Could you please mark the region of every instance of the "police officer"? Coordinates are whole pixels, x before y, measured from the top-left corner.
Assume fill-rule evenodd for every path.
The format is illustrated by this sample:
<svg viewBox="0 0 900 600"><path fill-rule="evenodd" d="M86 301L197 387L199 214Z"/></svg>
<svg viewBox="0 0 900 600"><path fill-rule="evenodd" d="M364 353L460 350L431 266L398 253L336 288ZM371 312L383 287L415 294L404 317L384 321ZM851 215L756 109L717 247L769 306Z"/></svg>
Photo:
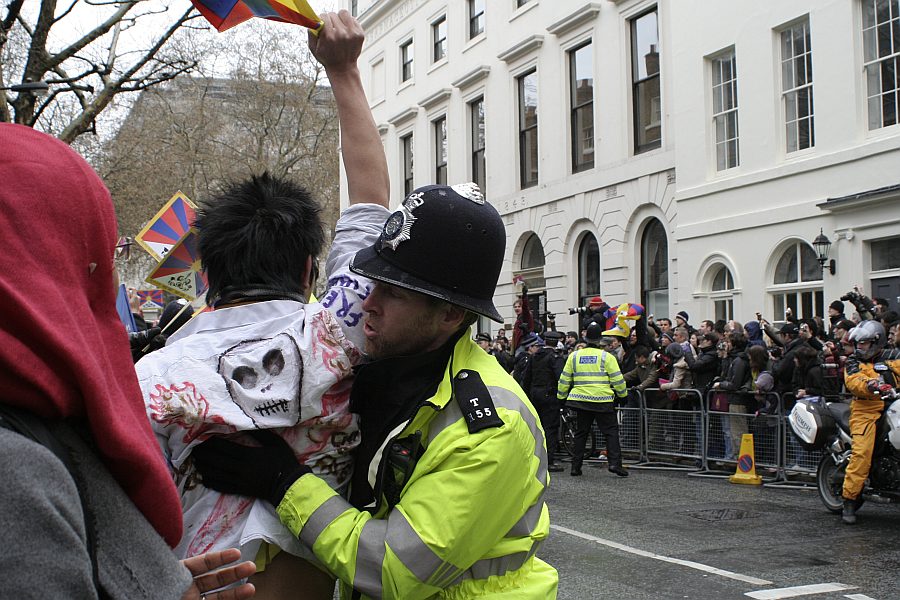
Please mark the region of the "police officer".
<svg viewBox="0 0 900 600"><path fill-rule="evenodd" d="M577 416L573 458L570 475L581 476L584 451L587 437L590 433L593 422L597 421L599 429L606 439L609 471L625 478L629 473L623 468L617 418L614 406L616 398L623 402L626 397L626 386L617 361L613 354L600 347L603 328L599 324L593 323L588 326L585 338L588 346L569 355L559 381L557 393L559 401L574 409Z"/></svg>
<svg viewBox="0 0 900 600"><path fill-rule="evenodd" d="M206 485L223 491L269 499L283 522L341 582L343 597L399 598L503 596L540 599L557 597L558 573L534 555L549 532L549 515L543 498L549 479L544 433L531 403L506 371L472 341L467 333L479 314L502 322L492 300L504 255L506 236L502 219L473 183L456 186L429 185L410 193L387 221L376 244L355 254L350 270L377 281L361 307L367 312L365 353L373 360L358 369L350 400L352 410L359 414L361 437L348 501L299 463L280 439L264 439L262 447L247 447L216 438L201 445L193 455Z"/></svg>
<svg viewBox="0 0 900 600"><path fill-rule="evenodd" d="M876 424L885 407L881 396L890 392L900 379L900 349L885 349L886 333L882 325L876 320L865 320L850 331L849 340L855 345L855 352L847 360L845 371L845 386L854 397L851 406L850 426L853 442L850 459L846 471L843 487L844 504L842 514L843 523L856 524L856 512L860 504L860 496L871 466L876 433Z"/></svg>
<svg viewBox="0 0 900 600"><path fill-rule="evenodd" d="M560 420L560 409L557 397L557 385L562 369L561 363L565 360L558 356L555 349L555 342L558 338L554 335L547 338L554 340L554 345L538 342L529 348L529 360L525 368L522 386L537 411L547 437L549 472L561 472L564 468L555 461L558 448Z"/></svg>

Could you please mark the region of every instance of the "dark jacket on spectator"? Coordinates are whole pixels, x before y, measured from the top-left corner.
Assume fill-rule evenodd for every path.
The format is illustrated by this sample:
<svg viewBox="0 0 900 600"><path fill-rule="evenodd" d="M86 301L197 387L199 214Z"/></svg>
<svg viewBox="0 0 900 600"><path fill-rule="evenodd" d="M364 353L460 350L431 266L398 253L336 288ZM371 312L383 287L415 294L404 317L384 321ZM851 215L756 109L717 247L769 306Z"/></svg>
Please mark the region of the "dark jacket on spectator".
<svg viewBox="0 0 900 600"><path fill-rule="evenodd" d="M727 368L724 373L723 378L719 385L720 390L736 393L750 391L752 383L751 380L751 370L746 352L742 351L730 351L728 358L730 361ZM728 400L732 404L745 404L747 399L735 394Z"/></svg>
<svg viewBox="0 0 900 600"><path fill-rule="evenodd" d="M720 364L715 345L705 348L701 348L691 367L694 378L694 387L704 394L708 391L709 387L712 382L720 373Z"/></svg>
<svg viewBox="0 0 900 600"><path fill-rule="evenodd" d="M627 385L637 388L642 391L647 388L657 387L658 379L658 372L652 354L650 359L643 365L636 364L635 368L623 375Z"/></svg>
<svg viewBox="0 0 900 600"><path fill-rule="evenodd" d="M829 392L824 379L824 373L822 367L822 362L818 357L810 361L805 367L795 368L792 380L791 390L795 395L799 389L804 389L807 396L822 396Z"/></svg>

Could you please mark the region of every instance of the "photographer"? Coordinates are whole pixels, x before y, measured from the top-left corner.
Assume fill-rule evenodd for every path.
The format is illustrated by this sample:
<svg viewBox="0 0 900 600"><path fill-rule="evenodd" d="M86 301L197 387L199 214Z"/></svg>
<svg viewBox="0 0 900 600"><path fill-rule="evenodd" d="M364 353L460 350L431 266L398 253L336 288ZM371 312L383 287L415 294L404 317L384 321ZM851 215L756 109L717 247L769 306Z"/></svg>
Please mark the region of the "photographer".
<svg viewBox="0 0 900 600"><path fill-rule="evenodd" d="M581 330L586 330L589 325L594 322L605 328L607 324L607 319L604 315L610 308L599 295L591 298L586 306L568 309L570 315L579 314L581 323Z"/></svg>

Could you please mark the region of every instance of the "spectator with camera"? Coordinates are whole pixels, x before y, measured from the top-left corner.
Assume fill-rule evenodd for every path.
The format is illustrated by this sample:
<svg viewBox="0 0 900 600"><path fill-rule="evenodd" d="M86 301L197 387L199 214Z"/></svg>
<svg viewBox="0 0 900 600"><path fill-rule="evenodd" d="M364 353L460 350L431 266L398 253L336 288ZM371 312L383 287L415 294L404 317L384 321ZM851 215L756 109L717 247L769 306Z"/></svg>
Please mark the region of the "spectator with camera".
<svg viewBox="0 0 900 600"><path fill-rule="evenodd" d="M569 308L568 311L570 315L578 314L582 332L592 323L596 323L605 328L608 319L605 315L610 309L609 305L603 301L602 297L598 296L591 297L586 306Z"/></svg>

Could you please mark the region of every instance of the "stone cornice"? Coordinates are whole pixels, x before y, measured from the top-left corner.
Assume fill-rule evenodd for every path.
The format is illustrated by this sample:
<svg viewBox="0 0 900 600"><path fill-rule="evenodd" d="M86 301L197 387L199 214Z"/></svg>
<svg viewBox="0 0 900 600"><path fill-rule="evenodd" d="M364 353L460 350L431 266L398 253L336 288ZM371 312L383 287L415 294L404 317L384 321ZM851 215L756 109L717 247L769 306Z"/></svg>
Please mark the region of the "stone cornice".
<svg viewBox="0 0 900 600"><path fill-rule="evenodd" d="M482 65L477 67L451 83L451 85L457 88L464 89L487 77L490 72L490 66L486 65Z"/></svg>
<svg viewBox="0 0 900 600"><path fill-rule="evenodd" d="M587 22L596 18L602 8L599 2L589 2L580 8L574 11L567 16L547 27L547 31L553 35L560 36L565 34Z"/></svg>
<svg viewBox="0 0 900 600"><path fill-rule="evenodd" d="M517 43L497 56L498 59L508 64L515 61L529 53L536 51L542 46L544 36L541 34L534 34Z"/></svg>
<svg viewBox="0 0 900 600"><path fill-rule="evenodd" d="M442 88L425 98L419 101L419 106L423 107L426 111L430 110L436 105L449 99L452 93L452 89L448 87L449 88Z"/></svg>

